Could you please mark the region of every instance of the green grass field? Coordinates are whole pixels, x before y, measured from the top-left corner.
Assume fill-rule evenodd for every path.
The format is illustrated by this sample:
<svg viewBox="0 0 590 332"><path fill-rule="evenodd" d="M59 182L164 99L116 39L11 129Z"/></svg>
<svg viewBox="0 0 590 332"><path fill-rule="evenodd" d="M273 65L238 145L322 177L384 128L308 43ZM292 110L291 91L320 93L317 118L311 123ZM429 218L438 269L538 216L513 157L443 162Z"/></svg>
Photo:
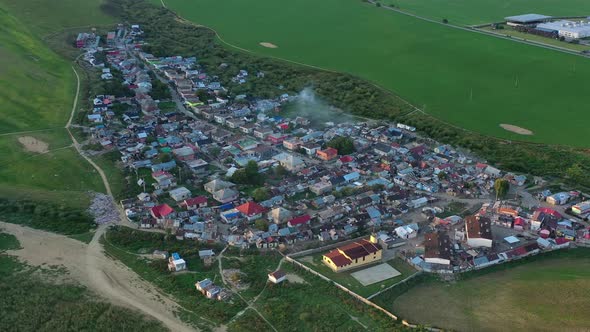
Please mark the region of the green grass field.
<svg viewBox="0 0 590 332"><path fill-rule="evenodd" d="M250 2L235 0L218 1L208 0L165 0L166 5L188 19L214 28L227 43L261 54L358 75L400 95L432 115L455 125L488 135L517 140L585 146L590 145L590 139L579 135L585 128L590 115L584 111L582 97L590 92L590 87L584 82L590 73L590 62L583 58L516 42L459 30L423 21L354 0L298 0L289 3L288 11L283 3L269 0ZM499 127L501 123L513 124L533 131L535 135L525 136L512 133ZM274 43L278 48L261 47L260 42Z"/></svg>
<svg viewBox="0 0 590 332"><path fill-rule="evenodd" d="M62 2L54 6L47 1L23 2L11 2L0 0L0 183L0 196L56 201L77 207L89 203L86 195L80 194L90 190L102 192L105 188L95 171L71 146L71 141L64 126L69 117L74 97L76 80L70 63L53 52L39 37L67 24L79 24L83 19L65 15L64 7L68 3ZM17 140L23 136L30 136L48 145L46 153L30 152ZM78 7L87 9L90 21L99 20L99 16L91 14L101 12L97 9L91 11L91 5L98 5L97 1L77 1Z"/></svg>
<svg viewBox="0 0 590 332"><path fill-rule="evenodd" d="M515 0L499 2L492 0L385 0L381 3L389 5L393 4L395 7L413 14L438 20L447 18L451 24L466 25L471 25L503 21L504 17L530 13L536 13L551 16L582 16L590 14L590 2L583 0Z"/></svg>
<svg viewBox="0 0 590 332"><path fill-rule="evenodd" d="M531 262L486 273L454 283L427 282L410 289L392 302L376 302L384 305L398 315L415 323L428 324L447 329L463 331L581 331L590 326L590 319L587 314L587 310L590 306L590 249L575 249L546 258L541 257Z"/></svg>
<svg viewBox="0 0 590 332"><path fill-rule="evenodd" d="M114 19L99 9L104 4L105 0L61 0L57 1L45 0L28 0L24 1L4 0L0 0L0 7L3 7L12 14L20 19L27 27L31 31L38 36L42 37L66 28L73 27L89 27L114 23Z"/></svg>

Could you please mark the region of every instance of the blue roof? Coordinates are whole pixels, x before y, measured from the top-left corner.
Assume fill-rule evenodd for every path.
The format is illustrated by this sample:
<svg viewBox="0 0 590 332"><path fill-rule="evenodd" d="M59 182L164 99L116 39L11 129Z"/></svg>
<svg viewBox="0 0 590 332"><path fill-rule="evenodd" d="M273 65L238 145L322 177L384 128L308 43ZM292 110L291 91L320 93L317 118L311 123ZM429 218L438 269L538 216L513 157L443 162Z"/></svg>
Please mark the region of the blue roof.
<svg viewBox="0 0 590 332"><path fill-rule="evenodd" d="M234 207L233 203L229 202L231 203L228 203L224 204L219 207L221 211L226 211L233 208Z"/></svg>
<svg viewBox="0 0 590 332"><path fill-rule="evenodd" d="M419 256L415 256L417 257L414 257L411 261L413 264L418 265L419 265L424 262L422 258Z"/></svg>
<svg viewBox="0 0 590 332"><path fill-rule="evenodd" d="M180 255L177 253L172 253L172 256L174 260L178 260L180 259Z"/></svg>
<svg viewBox="0 0 590 332"><path fill-rule="evenodd" d="M474 259L474 264L477 265L481 265L489 262L488 258L486 256L482 256Z"/></svg>
<svg viewBox="0 0 590 332"><path fill-rule="evenodd" d="M377 218L381 217L381 212L377 209L376 208L371 206L366 209L366 211L372 219L373 218Z"/></svg>
<svg viewBox="0 0 590 332"><path fill-rule="evenodd" d="M343 176L346 181L350 181L356 179L358 179L360 176L361 175L357 172L354 172L347 174Z"/></svg>

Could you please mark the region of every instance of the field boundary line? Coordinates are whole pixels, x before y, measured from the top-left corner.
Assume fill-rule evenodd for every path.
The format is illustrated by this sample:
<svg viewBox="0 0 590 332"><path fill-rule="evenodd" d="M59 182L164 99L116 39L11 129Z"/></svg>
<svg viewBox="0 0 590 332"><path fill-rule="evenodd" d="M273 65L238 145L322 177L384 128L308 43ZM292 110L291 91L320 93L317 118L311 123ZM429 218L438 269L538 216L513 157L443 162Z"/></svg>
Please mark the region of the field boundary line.
<svg viewBox="0 0 590 332"><path fill-rule="evenodd" d="M23 131L4 133L0 133L0 136L10 136L15 135L32 133L39 132L52 131L58 129L64 129L61 127L52 127L50 128L41 129L33 130Z"/></svg>

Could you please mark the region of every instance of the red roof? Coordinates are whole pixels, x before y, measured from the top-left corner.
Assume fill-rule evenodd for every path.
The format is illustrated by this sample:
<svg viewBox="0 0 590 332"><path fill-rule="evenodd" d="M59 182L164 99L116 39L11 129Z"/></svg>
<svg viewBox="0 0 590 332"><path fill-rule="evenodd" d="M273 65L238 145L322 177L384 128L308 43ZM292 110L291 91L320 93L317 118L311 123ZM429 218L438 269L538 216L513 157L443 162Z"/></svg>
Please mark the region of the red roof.
<svg viewBox="0 0 590 332"><path fill-rule="evenodd" d="M541 207L536 210L537 211L542 212L546 214L553 215L553 216L558 218L562 218L562 215L558 212L557 211L550 208L542 207Z"/></svg>
<svg viewBox="0 0 590 332"><path fill-rule="evenodd" d="M287 130L289 127L290 126L286 123L281 123L283 124L279 124L278 127L284 130Z"/></svg>
<svg viewBox="0 0 590 332"><path fill-rule="evenodd" d="M174 209L167 204L163 204L153 207L152 207L150 211L153 217L158 218L158 219L166 216L174 212L175 212Z"/></svg>
<svg viewBox="0 0 590 332"><path fill-rule="evenodd" d="M266 209L257 203L251 201L237 207L236 209L243 214L247 216L250 216L259 214L264 212L265 210Z"/></svg>
<svg viewBox="0 0 590 332"><path fill-rule="evenodd" d="M338 150L334 148L330 147L329 147L325 149L324 152L329 155L336 155L338 154Z"/></svg>
<svg viewBox="0 0 590 332"><path fill-rule="evenodd" d="M186 206L193 206L202 204L207 203L208 200L206 196L199 196L197 197L188 199L184 202Z"/></svg>
<svg viewBox="0 0 590 332"><path fill-rule="evenodd" d="M293 226L308 223L311 219L311 218L308 214L304 215L292 219L287 223Z"/></svg>
<svg viewBox="0 0 590 332"><path fill-rule="evenodd" d="M324 255L328 258L338 267L341 267L350 264L352 261L345 256L337 250L334 250Z"/></svg>
<svg viewBox="0 0 590 332"><path fill-rule="evenodd" d="M344 156L339 159L342 163L348 163L353 161L355 159L351 156L347 156L349 155L345 156Z"/></svg>
<svg viewBox="0 0 590 332"><path fill-rule="evenodd" d="M556 244L559 245L563 244L570 241L568 241L568 240L562 237L559 237L555 239Z"/></svg>

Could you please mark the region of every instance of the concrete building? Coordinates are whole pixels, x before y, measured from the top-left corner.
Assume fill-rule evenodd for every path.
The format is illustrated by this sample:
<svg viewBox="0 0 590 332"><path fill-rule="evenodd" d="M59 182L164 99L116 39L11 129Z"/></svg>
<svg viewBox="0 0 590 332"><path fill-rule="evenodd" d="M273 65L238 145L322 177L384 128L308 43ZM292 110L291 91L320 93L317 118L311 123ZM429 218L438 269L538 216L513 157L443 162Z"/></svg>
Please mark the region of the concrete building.
<svg viewBox="0 0 590 332"><path fill-rule="evenodd" d="M570 39L579 39L583 38L590 37L590 22L586 21L576 21L560 20L558 21L542 23L537 25L537 29L541 29L545 31L557 31L558 35Z"/></svg>
<svg viewBox="0 0 590 332"><path fill-rule="evenodd" d="M191 197L192 196L191 191L184 187L180 187L175 189L174 189L169 192L170 197L176 201L177 202L183 201Z"/></svg>
<svg viewBox="0 0 590 332"><path fill-rule="evenodd" d="M536 14L522 14L524 15L510 16L504 18L508 26L533 26L539 23L546 22L551 19L551 16L548 16Z"/></svg>

